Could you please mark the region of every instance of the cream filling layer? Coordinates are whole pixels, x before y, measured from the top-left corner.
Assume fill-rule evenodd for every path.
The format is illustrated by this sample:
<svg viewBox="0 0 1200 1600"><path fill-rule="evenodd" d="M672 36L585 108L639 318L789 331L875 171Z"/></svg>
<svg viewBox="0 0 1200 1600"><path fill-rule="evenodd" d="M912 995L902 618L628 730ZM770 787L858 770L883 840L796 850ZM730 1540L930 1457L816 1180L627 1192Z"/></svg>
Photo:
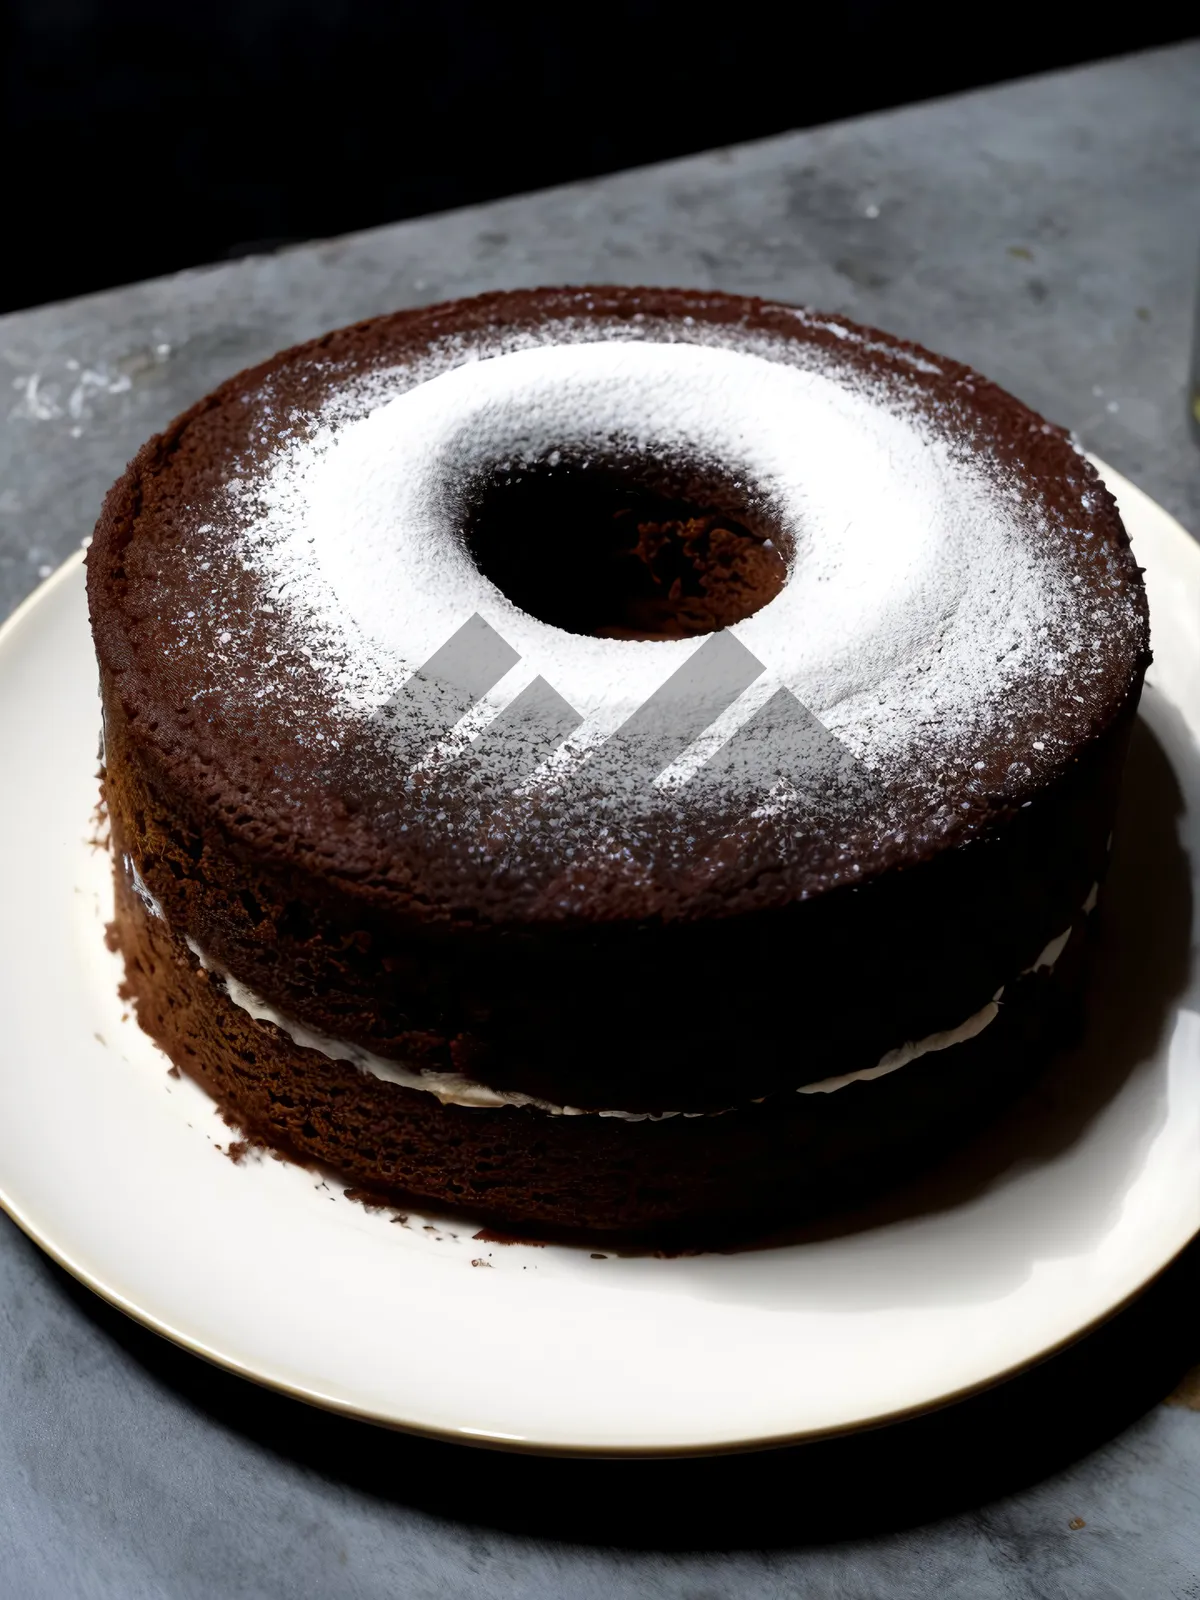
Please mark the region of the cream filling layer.
<svg viewBox="0 0 1200 1600"><path fill-rule="evenodd" d="M499 1091L457 1074L410 1068L399 1062L376 1055L351 1042L336 1039L314 1031L282 1013L208 958L196 941L185 934L185 942L201 966L221 980L231 1001L255 1020L276 1026L299 1047L314 1050L330 1059L347 1062L363 1072L408 1089L433 1094L442 1104L483 1109L530 1107L555 1116L593 1115L629 1121L660 1120L681 1116L688 1118L727 1114L733 1107L712 1111L665 1111L659 1113L563 1106L517 1091ZM968 1041L983 1032L999 1015L1003 986L986 1005L953 1029L939 1031L889 1051L874 1066L800 1086L800 1094L829 1094L858 1081L870 1081L887 1075L923 1056ZM1050 941L1022 976L1053 969L1068 944L1073 928L1069 927ZM163 910L146 886L130 856L123 859L133 890L151 914L165 921ZM1100 885L1094 884L1082 908L1088 914L1096 905Z"/></svg>
<svg viewBox="0 0 1200 1600"><path fill-rule="evenodd" d="M875 1066L803 1086L796 1091L802 1094L830 1093L857 1081L870 1081L887 1075L926 1054L943 1050L976 1037L998 1017L1003 991L1002 987L987 1004L954 1029L940 1031L887 1052ZM1068 930L1063 942L1070 936Z"/></svg>

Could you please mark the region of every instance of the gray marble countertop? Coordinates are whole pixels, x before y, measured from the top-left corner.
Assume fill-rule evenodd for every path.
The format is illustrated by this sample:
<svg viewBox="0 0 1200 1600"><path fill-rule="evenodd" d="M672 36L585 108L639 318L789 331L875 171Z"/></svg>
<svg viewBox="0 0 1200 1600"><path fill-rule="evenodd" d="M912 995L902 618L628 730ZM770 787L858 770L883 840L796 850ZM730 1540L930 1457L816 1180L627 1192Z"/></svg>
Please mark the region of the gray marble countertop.
<svg viewBox="0 0 1200 1600"><path fill-rule="evenodd" d="M50 1263L8 1223L0 1223L0 1596L21 1599L180 1597L660 1597L664 1600L1077 1597L1081 1600L1200 1598L1200 1247L1193 1246L1140 1300L1079 1345L999 1389L932 1416L870 1434L762 1456L676 1463L545 1462L417 1441L319 1414L209 1368L110 1311ZM1194 529L1200 529L1200 455L1187 434L1185 387L1200 240L1200 45L1191 44L219 267L0 318L0 369L7 378L0 435L0 616L87 537L106 487L143 439L221 378L280 347L363 315L497 286L606 280L712 286L811 303L880 325L974 364L1077 434Z"/></svg>

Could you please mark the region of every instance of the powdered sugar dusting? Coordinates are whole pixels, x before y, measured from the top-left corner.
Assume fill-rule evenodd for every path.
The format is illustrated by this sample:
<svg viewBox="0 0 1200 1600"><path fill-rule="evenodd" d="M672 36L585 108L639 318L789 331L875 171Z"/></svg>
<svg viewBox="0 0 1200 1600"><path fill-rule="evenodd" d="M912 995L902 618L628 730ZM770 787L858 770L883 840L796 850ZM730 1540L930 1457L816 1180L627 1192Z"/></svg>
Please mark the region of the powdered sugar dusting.
<svg viewBox="0 0 1200 1600"><path fill-rule="evenodd" d="M1081 546L1016 476L947 425L921 376L938 368L831 320L797 311L797 320L837 333L846 350L691 320L556 321L543 328L446 337L419 362L344 379L318 409L280 416L268 391L254 398L262 411L256 458L237 471L205 513L262 589L261 613L278 622L266 653L247 664L237 632L222 625L219 582L206 600L214 670L264 707L287 707L297 670L314 675L327 710L348 736L373 725L421 666L473 617L482 618L520 659L485 690L457 728L447 725L405 770L426 769L463 747L539 679L582 720L522 783L524 792L553 788L562 771L602 744L702 648L705 640L637 641L571 635L522 611L477 569L463 537L463 485L476 472L572 459L695 462L713 468L769 508L792 542L788 581L773 601L730 631L764 668L763 676L672 761L657 794L687 786L720 733L733 738L777 688L787 688L869 772L944 813L1005 780L981 758L1003 745L1014 790L1049 772L1062 752L1042 713L1048 701L1086 706L1088 679L1105 671L1097 638L1137 623L1119 588L1081 601ZM854 347L902 357L886 378L871 375ZM791 807L788 785L756 798L764 819Z"/></svg>
<svg viewBox="0 0 1200 1600"><path fill-rule="evenodd" d="M608 452L731 463L781 515L796 544L790 579L777 599L733 630L765 666L868 764L978 732L1022 680L1053 681L1070 671L1084 641L1053 639L1050 624L1070 601L1068 576L1037 555L1020 495L956 454L922 419L834 377L742 351L694 345L623 341L548 345L463 364L384 400L351 422L332 417L316 435L282 450L255 492L261 512L246 537L246 557L268 581L272 600L296 613L313 654L348 716L373 712L469 617L477 611L586 718L578 743L604 738L697 649L697 641L649 642L586 638L564 632L520 610L478 571L461 537L454 487L473 466L544 461L556 450Z"/></svg>

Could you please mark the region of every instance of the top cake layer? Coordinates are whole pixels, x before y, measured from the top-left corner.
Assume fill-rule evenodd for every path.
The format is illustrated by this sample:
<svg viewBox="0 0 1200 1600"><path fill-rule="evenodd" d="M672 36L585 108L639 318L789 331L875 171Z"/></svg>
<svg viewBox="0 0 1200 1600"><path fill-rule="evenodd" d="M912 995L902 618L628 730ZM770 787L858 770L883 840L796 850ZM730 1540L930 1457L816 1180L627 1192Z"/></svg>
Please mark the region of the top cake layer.
<svg viewBox="0 0 1200 1600"><path fill-rule="evenodd" d="M145 448L106 506L90 565L98 648L164 771L187 792L205 791L234 837L407 902L507 921L713 913L714 905L782 904L974 837L1041 791L1119 711L1147 647L1145 601L1112 500L1063 433L969 371L883 336L801 311L714 295L596 290L510 294L378 320L286 353L229 383ZM614 470L709 503L734 497L771 531L789 566L780 594L729 632L698 641L582 637L529 615L479 571L462 531L483 476Z"/></svg>

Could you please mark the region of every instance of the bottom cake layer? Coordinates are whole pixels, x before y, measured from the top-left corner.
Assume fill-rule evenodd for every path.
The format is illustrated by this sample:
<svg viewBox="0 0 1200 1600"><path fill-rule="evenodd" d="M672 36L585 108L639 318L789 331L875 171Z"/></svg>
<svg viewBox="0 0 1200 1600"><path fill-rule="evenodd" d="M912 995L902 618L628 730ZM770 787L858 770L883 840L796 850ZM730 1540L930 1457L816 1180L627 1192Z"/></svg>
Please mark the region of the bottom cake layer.
<svg viewBox="0 0 1200 1600"><path fill-rule="evenodd" d="M976 1130L1023 1086L1077 1023L1085 941L1082 917L1051 967L1029 972L1006 987L996 1018L972 1038L931 1052L876 1080L852 1082L831 1093L783 1093L721 1113L638 1120L595 1114L558 1116L532 1106L477 1107L449 1104L293 1042L278 1026L255 1018L231 1000L225 984L151 911L118 870L115 929L139 1023L177 1067L199 1082L246 1135L300 1161L326 1165L345 1179L347 1188L386 1204L453 1212L490 1227L539 1237L588 1236L668 1247L711 1243L798 1222L866 1198Z"/></svg>

